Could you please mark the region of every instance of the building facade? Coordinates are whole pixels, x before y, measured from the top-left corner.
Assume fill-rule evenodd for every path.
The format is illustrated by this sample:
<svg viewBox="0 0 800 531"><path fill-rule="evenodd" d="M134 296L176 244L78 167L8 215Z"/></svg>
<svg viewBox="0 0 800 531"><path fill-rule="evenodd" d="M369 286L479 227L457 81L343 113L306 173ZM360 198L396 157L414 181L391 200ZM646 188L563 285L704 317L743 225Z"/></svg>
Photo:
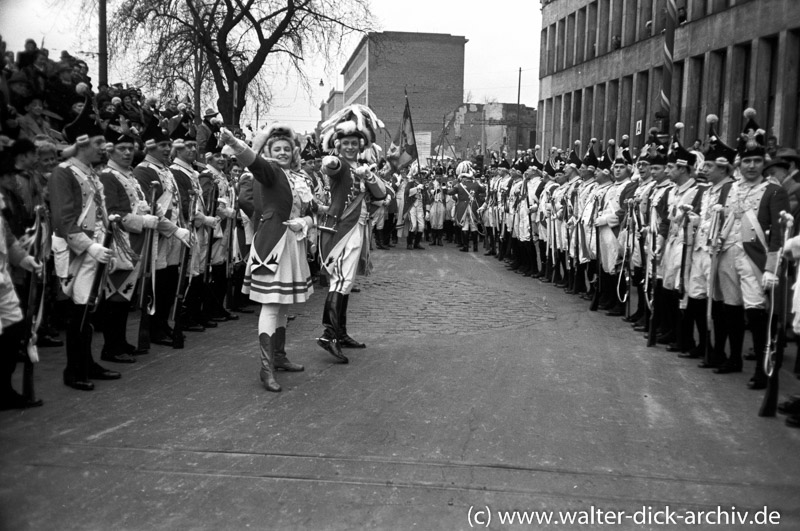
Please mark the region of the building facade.
<svg viewBox="0 0 800 531"><path fill-rule="evenodd" d="M543 149L569 147L574 140L607 139L630 135L632 147L642 146L659 110L664 58L664 31L667 19L666 0L542 0L543 26L541 40L539 122L538 129ZM800 0L676 0L680 23L675 31L669 124L681 121L685 126L682 140L687 143L706 135L705 116L716 113L720 119L720 134L732 145L743 126L743 110L752 106L758 113L757 122L770 135L775 135L782 146L800 147L800 81Z"/></svg>
<svg viewBox="0 0 800 531"><path fill-rule="evenodd" d="M444 147L441 153L454 158L469 159L482 154L488 161L491 152L501 153L506 152L509 160L514 158L517 142L521 150L532 148L536 143L536 109L522 105L502 103L487 103L483 104L465 103L447 115L445 133L442 143ZM435 153L439 153L439 142Z"/></svg>
<svg viewBox="0 0 800 531"><path fill-rule="evenodd" d="M378 143L387 149L398 129L403 115L407 90L415 132L418 137L430 136L435 144L440 135L444 116L457 108L463 102L464 80L464 60L466 37L446 34L395 32L370 33L363 37L342 70L344 81L342 105L357 103L368 105L386 125L387 131ZM328 109L323 111L323 118L333 113ZM422 159L429 154L420 153Z"/></svg>

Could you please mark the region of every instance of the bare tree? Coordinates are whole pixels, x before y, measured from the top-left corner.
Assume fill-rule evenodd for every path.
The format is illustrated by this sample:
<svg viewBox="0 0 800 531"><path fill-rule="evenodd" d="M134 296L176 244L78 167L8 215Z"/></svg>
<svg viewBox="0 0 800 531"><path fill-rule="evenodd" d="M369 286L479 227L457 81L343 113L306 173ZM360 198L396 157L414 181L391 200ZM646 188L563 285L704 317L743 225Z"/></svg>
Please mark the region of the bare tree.
<svg viewBox="0 0 800 531"><path fill-rule="evenodd" d="M180 96L191 90L197 111L202 100L212 91L217 94L217 106L225 121L237 123L248 98L256 99L263 105L269 105L271 80L290 69L296 71L304 88L310 92L310 83L301 66L307 54L318 54L330 60L341 53L344 40L351 34L364 33L371 29L372 19L368 0L123 0L115 12L110 28L111 50L115 57L126 58L136 65L136 76L139 82L168 96Z"/></svg>

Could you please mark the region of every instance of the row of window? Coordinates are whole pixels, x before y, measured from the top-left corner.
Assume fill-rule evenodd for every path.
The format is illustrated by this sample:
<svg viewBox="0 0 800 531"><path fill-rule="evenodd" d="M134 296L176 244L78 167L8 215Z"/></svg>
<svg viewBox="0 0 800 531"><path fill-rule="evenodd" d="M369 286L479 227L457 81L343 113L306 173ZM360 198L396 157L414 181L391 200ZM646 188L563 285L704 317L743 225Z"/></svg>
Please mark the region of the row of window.
<svg viewBox="0 0 800 531"><path fill-rule="evenodd" d="M594 0L575 11L544 27L541 34L540 78L546 76L661 33L667 24L666 0ZM679 25L753 0L675 0Z"/></svg>
<svg viewBox="0 0 800 531"><path fill-rule="evenodd" d="M793 30L781 35L768 36L689 58L674 64L671 86L671 110L668 122L670 128L678 121L684 122L683 140L688 143L707 134L706 115L715 114L721 118L720 133L733 146L744 124L743 111L750 106L758 111L757 121L769 136L775 136L782 145L800 148L800 73L796 67L800 60L800 30ZM633 146L642 146L659 110L663 76L663 67L654 67L629 76L558 95L539 102L539 117L543 146L569 147L576 138L586 142L593 137L600 139L620 138L625 134L629 135ZM782 36L786 45L779 46Z"/></svg>

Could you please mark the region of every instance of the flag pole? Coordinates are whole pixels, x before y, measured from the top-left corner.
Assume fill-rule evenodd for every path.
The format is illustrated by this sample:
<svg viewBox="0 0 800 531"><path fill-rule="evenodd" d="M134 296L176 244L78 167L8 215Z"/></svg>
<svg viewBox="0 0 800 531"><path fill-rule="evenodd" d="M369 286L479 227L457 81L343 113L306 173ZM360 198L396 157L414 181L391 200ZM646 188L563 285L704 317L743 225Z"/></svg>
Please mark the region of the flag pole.
<svg viewBox="0 0 800 531"><path fill-rule="evenodd" d="M407 87L405 87L404 90L405 95L406 109L408 109L409 122L411 129L412 136L414 139L415 152L416 160L418 167L418 173L422 174L421 173L421 166L419 162L419 147L416 140L413 123L407 91Z"/></svg>

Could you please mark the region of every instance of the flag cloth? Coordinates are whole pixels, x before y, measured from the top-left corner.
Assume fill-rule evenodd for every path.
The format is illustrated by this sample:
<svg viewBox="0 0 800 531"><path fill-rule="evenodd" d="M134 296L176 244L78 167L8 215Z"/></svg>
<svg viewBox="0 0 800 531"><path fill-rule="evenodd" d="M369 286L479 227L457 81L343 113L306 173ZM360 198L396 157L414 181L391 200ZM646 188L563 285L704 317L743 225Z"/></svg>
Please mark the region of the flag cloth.
<svg viewBox="0 0 800 531"><path fill-rule="evenodd" d="M407 98L406 103L401 124L397 133L393 139L387 154L387 159L395 171L402 170L417 159L417 153L416 140L414 135L410 109Z"/></svg>

